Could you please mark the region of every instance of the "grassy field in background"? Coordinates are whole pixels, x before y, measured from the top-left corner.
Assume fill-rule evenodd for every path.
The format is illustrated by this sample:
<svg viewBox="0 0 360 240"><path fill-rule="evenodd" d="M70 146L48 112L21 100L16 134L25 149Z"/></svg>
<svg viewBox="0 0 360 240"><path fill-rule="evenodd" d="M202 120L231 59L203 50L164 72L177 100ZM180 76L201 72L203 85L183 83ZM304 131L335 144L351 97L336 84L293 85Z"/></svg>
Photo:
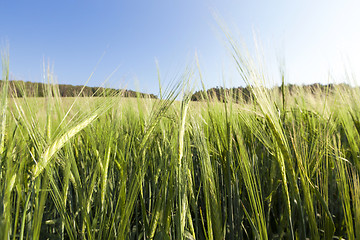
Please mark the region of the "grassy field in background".
<svg viewBox="0 0 360 240"><path fill-rule="evenodd" d="M54 85L47 85L43 98L9 98L6 82L9 70L7 59L3 57L3 70L5 82L0 99L0 239L232 239L360 239L360 185L359 181L360 159L360 93L358 88L343 88L339 86L328 93L308 92L301 88L294 94L289 95L285 84L280 92L271 91L260 84L264 75L235 49L234 55L241 77L252 85L253 101L246 103L235 103L225 93L223 102L216 102L205 96L202 102L190 102L191 92L186 90L192 78L185 74L174 87L162 92L159 100L142 98L129 99L118 96L91 98L60 98Z"/></svg>

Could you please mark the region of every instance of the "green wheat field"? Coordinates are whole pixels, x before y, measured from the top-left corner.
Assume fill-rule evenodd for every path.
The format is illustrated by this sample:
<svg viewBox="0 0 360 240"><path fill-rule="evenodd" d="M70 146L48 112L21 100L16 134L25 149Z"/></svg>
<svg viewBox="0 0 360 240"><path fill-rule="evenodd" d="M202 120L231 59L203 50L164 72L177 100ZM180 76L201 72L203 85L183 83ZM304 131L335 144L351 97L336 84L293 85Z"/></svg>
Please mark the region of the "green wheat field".
<svg viewBox="0 0 360 240"><path fill-rule="evenodd" d="M264 87L267 80L261 68L242 55L235 43L230 42L240 76L251 88L253 98L249 101L233 101L232 92L224 92L222 100L216 100L203 93L203 101L191 102L194 71L188 70L169 87L161 89L159 99L137 98L123 98L121 94L98 97L60 98L55 84L48 84L42 98L30 97L16 98L9 96L9 57L4 53L2 59L3 71L0 110L0 239L221 239L360 239L360 88L339 85L324 90L295 87L290 93L284 81L280 90Z"/></svg>

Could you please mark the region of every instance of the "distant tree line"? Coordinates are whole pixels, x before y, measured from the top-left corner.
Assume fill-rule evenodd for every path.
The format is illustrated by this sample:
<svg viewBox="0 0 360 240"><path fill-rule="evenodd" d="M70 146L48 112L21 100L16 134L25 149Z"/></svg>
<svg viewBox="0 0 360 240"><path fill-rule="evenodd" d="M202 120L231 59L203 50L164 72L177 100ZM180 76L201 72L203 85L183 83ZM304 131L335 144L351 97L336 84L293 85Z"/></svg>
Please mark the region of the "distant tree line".
<svg viewBox="0 0 360 240"><path fill-rule="evenodd" d="M203 90L198 91L193 94L191 100L194 101L202 101L208 98L211 100L215 100L223 102L226 99L232 98L233 101L237 102L241 101L246 102L252 101L254 98L250 85L245 87L227 88L219 87L211 88L205 91ZM347 84L327 84L325 85L318 83L307 85L301 85L301 86L293 84L288 84L284 86L285 90L287 94L292 95L300 89L313 94L318 93L327 94L327 93L331 94L337 86L338 87L351 88L351 86ZM278 91L280 95L282 91L281 86L276 86L269 90Z"/></svg>
<svg viewBox="0 0 360 240"><path fill-rule="evenodd" d="M120 94L125 97L144 97L157 99L157 95L138 92L130 90L124 90L111 88L80 86L76 86L65 84L57 84L53 85L50 85L52 90L62 97L74 97L78 96L85 97L95 96L93 97L110 96ZM250 86L243 87L225 88L216 86L218 87L211 88L205 91L204 90L196 91L191 98L192 101L203 101L207 97L211 100L215 100L223 102L226 99L232 98L236 102L247 102L252 101L254 97ZM32 97L44 97L46 94L46 87L50 87L48 84L24 81L13 80L9 82L9 94L13 97L21 97L25 96ZM301 89L302 90L314 94L319 92L324 94L333 92L336 87L351 88L351 86L347 84L327 84L325 85L316 83L314 84L301 86L293 84L288 84L284 86L286 94L292 95ZM276 86L269 90L278 91L280 95L282 91L281 86ZM0 88L4 82L0 79Z"/></svg>
<svg viewBox="0 0 360 240"><path fill-rule="evenodd" d="M251 89L250 87L225 88L221 87L214 87L216 88L211 88L205 91L203 90L198 91L193 94L191 100L194 101L201 101L206 99L207 97L211 100L215 100L222 101L226 98L230 96L232 96L233 100L238 101L242 100L247 102L252 98Z"/></svg>
<svg viewBox="0 0 360 240"><path fill-rule="evenodd" d="M80 86L76 86L65 84L50 84L52 91L56 91L56 95L57 94L62 97L73 97L77 96L86 97L95 96L93 97L108 96L112 96L118 94L120 94L125 97L140 97L157 98L157 96L153 94L142 93L130 90L115 89L111 88ZM31 82L17 81L9 81L9 92L10 96L15 97L21 97L25 96L32 97L44 97L46 94L46 87L49 86L48 84ZM0 85L2 88L3 81L0 81Z"/></svg>

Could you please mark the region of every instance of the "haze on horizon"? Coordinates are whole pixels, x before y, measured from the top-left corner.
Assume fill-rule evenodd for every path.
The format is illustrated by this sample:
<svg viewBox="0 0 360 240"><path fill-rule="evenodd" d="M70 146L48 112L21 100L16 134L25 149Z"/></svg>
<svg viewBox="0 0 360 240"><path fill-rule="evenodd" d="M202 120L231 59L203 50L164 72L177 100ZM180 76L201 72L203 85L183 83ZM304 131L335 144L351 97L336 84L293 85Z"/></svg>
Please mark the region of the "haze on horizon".
<svg viewBox="0 0 360 240"><path fill-rule="evenodd" d="M195 54L198 55L206 87L222 86L225 79L227 86L245 86L237 73L227 47L226 42L214 14L223 20L236 38L242 38L253 54L254 31L262 44L266 61L274 83L280 82L277 76L279 61L284 63L288 83L303 84L337 82L346 81L345 68L358 79L360 74L360 2L355 0L334 1L336 0L302 1L292 2L283 0L275 1L197 0L168 1L164 0L143 1L98 1L94 0L84 1L47 1L3 0L0 5L2 10L0 17L0 46L4 47L8 42L10 55L10 70L12 79L41 82L44 62L49 62L60 84L83 85L97 65L88 86L99 86L119 66L107 84L112 87L126 87L130 89L157 94L158 90L156 59L159 63L163 84L166 84L181 74L185 67L193 62Z"/></svg>

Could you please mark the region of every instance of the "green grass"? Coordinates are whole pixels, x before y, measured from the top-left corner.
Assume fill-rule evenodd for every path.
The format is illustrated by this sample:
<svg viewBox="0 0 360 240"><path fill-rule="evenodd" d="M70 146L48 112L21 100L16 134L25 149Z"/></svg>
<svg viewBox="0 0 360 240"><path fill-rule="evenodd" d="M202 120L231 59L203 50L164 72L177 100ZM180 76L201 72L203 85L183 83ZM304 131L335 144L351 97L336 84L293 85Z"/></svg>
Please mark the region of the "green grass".
<svg viewBox="0 0 360 240"><path fill-rule="evenodd" d="M290 96L284 84L280 93L262 87L267 80L261 68L245 55L235 42L229 37L240 75L253 86L254 101L247 103L236 103L227 95L224 102L217 102L204 95L204 102L190 102L189 83L195 78L191 71L187 71L168 89L161 89L161 100L136 98L130 99L114 96L99 98L60 98L54 85L49 84L43 98L9 98L6 84L1 93L0 138L0 239L7 239L306 239L356 239L360 237L360 186L359 181L360 157L360 91L356 88L336 88L333 94L315 94L301 90ZM7 82L9 69L7 53L2 55L3 79Z"/></svg>

